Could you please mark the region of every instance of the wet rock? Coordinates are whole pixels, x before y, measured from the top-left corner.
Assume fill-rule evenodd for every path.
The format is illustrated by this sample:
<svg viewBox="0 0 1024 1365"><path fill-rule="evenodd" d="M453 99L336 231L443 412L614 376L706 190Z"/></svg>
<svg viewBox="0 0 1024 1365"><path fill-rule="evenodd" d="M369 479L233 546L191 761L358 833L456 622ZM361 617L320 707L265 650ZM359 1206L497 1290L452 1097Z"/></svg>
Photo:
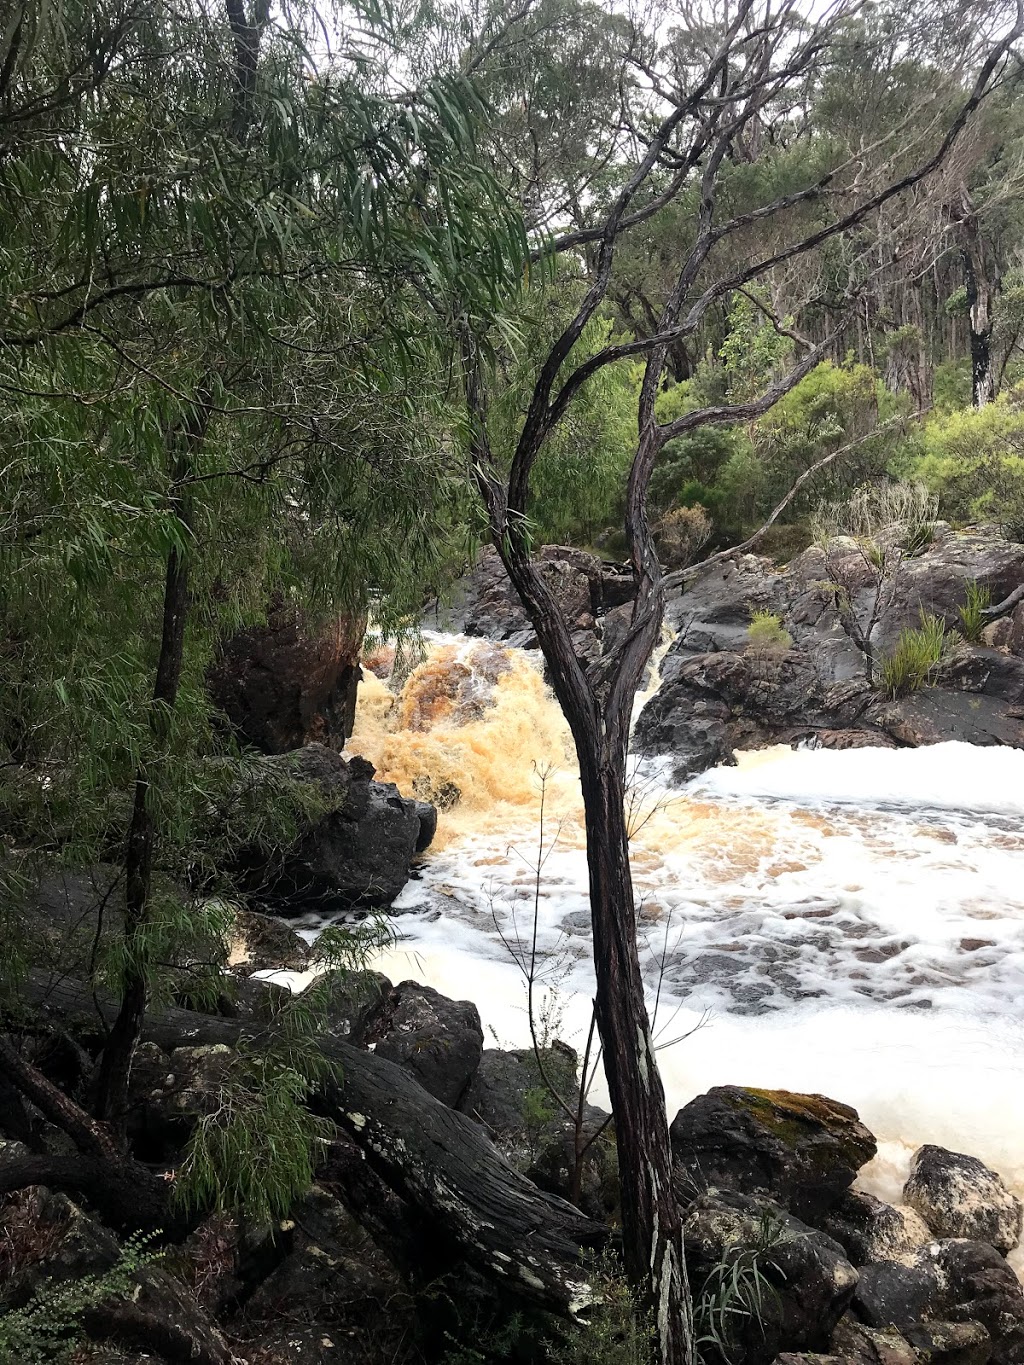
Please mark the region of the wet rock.
<svg viewBox="0 0 1024 1365"><path fill-rule="evenodd" d="M359 757L347 762L341 755L316 743L300 750L262 761L275 777L306 785L324 811L308 820L294 843L270 856L254 847L240 856L240 870L250 891L282 914L317 912L321 913L389 906L408 881L412 861L431 841L436 825L436 813L430 804L401 797L395 785L373 782L374 767Z"/></svg>
<svg viewBox="0 0 1024 1365"><path fill-rule="evenodd" d="M670 1127L674 1159L696 1189L708 1186L769 1195L798 1217L816 1218L834 1205L852 1182L859 1168L875 1154L876 1142L853 1109L822 1096L730 1086L716 1087L680 1110Z"/></svg>
<svg viewBox="0 0 1024 1365"><path fill-rule="evenodd" d="M874 719L889 735L903 745L916 747L954 740L981 746L1004 745L1024 748L1024 715L1017 714L1017 708L997 698L936 688L927 688L892 702L880 704L873 712Z"/></svg>
<svg viewBox="0 0 1024 1365"><path fill-rule="evenodd" d="M894 1328L877 1329L869 1327L859 1321L848 1311L838 1322L831 1338L830 1351L834 1358L862 1365L920 1365L916 1351L905 1338Z"/></svg>
<svg viewBox="0 0 1024 1365"><path fill-rule="evenodd" d="M858 1315L871 1326L895 1326L910 1339L919 1324L950 1323L980 1323L991 1339L991 1359L999 1364L1016 1365L1024 1358L1024 1292L1008 1262L988 1243L959 1239L946 1239L932 1242L900 1261L879 1262L862 1268L853 1304Z"/></svg>
<svg viewBox="0 0 1024 1365"><path fill-rule="evenodd" d="M932 1234L921 1218L911 1209L895 1208L863 1191L847 1190L815 1224L843 1246L852 1263L859 1267L871 1262L898 1258L931 1240Z"/></svg>
<svg viewBox="0 0 1024 1365"><path fill-rule="evenodd" d="M478 1009L470 1001L451 1001L432 989L407 980L394 988L386 1004L383 1019L374 1029L377 1054L401 1065L414 1074L424 1089L449 1106L457 1106L479 1067L483 1049L483 1035Z"/></svg>
<svg viewBox="0 0 1024 1365"><path fill-rule="evenodd" d="M234 928L235 940L231 965L236 972L278 969L301 971L308 965L309 947L301 937L288 925L273 917L240 909L236 912Z"/></svg>
<svg viewBox="0 0 1024 1365"><path fill-rule="evenodd" d="M579 658L594 659L603 652L603 618L632 599L636 590L630 570L604 561L575 547L544 546L535 557L546 586L551 590L570 629ZM527 649L537 649L537 637L493 547L483 547L473 568L454 586L450 605L432 604L425 619L435 629L455 630Z"/></svg>
<svg viewBox="0 0 1024 1365"><path fill-rule="evenodd" d="M945 1281L935 1257L934 1243L901 1259L882 1261L862 1266L854 1300L856 1312L869 1326L898 1328L920 1320L940 1307Z"/></svg>
<svg viewBox="0 0 1024 1365"><path fill-rule="evenodd" d="M849 1264L837 1243L787 1214L780 1206L760 1197L722 1192L697 1199L687 1214L684 1230L687 1264L697 1302L705 1290L713 1295L717 1288L716 1267L728 1267L740 1260L748 1269L754 1261L765 1285L760 1317L734 1318L731 1347L749 1365L767 1365L781 1352L826 1351L833 1328L849 1304L857 1283L857 1271Z"/></svg>
<svg viewBox="0 0 1024 1365"><path fill-rule="evenodd" d="M244 743L266 754L281 754L315 741L341 748L352 731L357 688L360 677L359 655L366 619L341 616L321 627L312 627L293 606L281 602L271 609L266 624L243 629L223 642L207 679L211 698Z"/></svg>
<svg viewBox="0 0 1024 1365"><path fill-rule="evenodd" d="M964 1238L988 1243L1004 1254L1017 1246L1021 1236L1024 1209L1019 1199L1010 1192L1000 1177L976 1158L926 1144L914 1154L909 1178L904 1189L905 1202L918 1212L935 1235L942 1238Z"/></svg>
<svg viewBox="0 0 1024 1365"><path fill-rule="evenodd" d="M393 987L389 979L381 973L367 970L361 971L336 970L324 974L308 987L309 1003L321 1018L318 1030L321 1034L347 1041L358 1047L365 1046L388 1006Z"/></svg>
<svg viewBox="0 0 1024 1365"><path fill-rule="evenodd" d="M541 1050L539 1063L532 1049L484 1050L479 1068L458 1108L480 1121L506 1159L546 1191L571 1199L576 1161L576 1126L551 1093L548 1081L575 1116L579 1100L578 1060L574 1049L558 1041ZM585 1102L579 1147L587 1147L581 1162L576 1203L590 1217L606 1220L618 1208L618 1178L613 1136L606 1112Z"/></svg>

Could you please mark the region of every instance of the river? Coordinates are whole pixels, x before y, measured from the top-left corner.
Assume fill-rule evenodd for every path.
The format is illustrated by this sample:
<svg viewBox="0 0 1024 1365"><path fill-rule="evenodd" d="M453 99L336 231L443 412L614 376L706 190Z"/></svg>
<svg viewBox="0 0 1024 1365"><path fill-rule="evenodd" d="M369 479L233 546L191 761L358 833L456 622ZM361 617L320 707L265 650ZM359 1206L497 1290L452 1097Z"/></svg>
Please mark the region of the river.
<svg viewBox="0 0 1024 1365"><path fill-rule="evenodd" d="M913 1149L925 1140L980 1156L1024 1193L1024 752L951 743L918 750L767 750L674 789L656 761L633 765L632 850L644 966L670 1112L713 1084L734 1083L820 1092L855 1106L879 1140L879 1154L860 1179L863 1186L895 1202ZM395 907L398 940L378 964L395 980L413 977L478 1006L490 1046L522 1046L529 1040L524 967L536 961L539 1027L582 1049L593 991L581 803L569 734L532 655L458 637L432 636L424 659L396 692L368 673L350 748L375 762L379 779L444 803L436 843Z"/></svg>

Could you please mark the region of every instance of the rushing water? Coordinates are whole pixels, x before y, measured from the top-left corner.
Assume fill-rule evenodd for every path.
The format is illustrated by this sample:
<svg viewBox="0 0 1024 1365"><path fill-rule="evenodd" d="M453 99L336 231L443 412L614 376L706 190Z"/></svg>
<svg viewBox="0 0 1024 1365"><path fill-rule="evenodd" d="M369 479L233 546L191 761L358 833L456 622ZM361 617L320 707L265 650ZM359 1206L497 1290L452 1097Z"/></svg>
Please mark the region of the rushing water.
<svg viewBox="0 0 1024 1365"><path fill-rule="evenodd" d="M911 1150L925 1140L981 1156L1024 1191L1024 753L949 743L922 750L766 751L673 790L658 763L635 765L632 850L644 967L671 1109L714 1084L737 1083L822 1092L856 1106L881 1143L864 1183L889 1199L896 1198ZM531 656L479 642L434 636L426 658L395 691L371 675L365 685L352 746L404 791L455 804L442 813L437 844L397 904L400 941L380 964L394 978L414 977L477 1004L491 1041L505 1046L527 1042L524 969L536 950L541 998L553 1031L579 1047L585 1034L593 987L581 804L568 732Z"/></svg>

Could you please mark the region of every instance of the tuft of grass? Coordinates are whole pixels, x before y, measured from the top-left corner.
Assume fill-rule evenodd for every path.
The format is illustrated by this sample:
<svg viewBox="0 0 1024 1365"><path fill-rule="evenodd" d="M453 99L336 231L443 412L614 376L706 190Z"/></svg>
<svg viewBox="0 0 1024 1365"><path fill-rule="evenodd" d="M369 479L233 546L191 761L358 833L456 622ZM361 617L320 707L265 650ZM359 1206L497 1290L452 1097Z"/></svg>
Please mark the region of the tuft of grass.
<svg viewBox="0 0 1024 1365"><path fill-rule="evenodd" d="M882 661L880 672L883 689L888 697L895 699L916 691L934 682L955 641L955 637L946 632L945 622L935 615L922 613L920 628L902 631L891 654Z"/></svg>
<svg viewBox="0 0 1024 1365"><path fill-rule="evenodd" d="M793 646L793 636L783 627L781 616L765 610L754 610L751 615L751 622L747 632L747 640L750 648L761 651L786 651Z"/></svg>
<svg viewBox="0 0 1024 1365"><path fill-rule="evenodd" d="M973 644L979 643L987 622L985 613L991 604L991 593L988 588L978 584L977 580L969 579L965 583L966 600L958 609L958 614L964 639Z"/></svg>

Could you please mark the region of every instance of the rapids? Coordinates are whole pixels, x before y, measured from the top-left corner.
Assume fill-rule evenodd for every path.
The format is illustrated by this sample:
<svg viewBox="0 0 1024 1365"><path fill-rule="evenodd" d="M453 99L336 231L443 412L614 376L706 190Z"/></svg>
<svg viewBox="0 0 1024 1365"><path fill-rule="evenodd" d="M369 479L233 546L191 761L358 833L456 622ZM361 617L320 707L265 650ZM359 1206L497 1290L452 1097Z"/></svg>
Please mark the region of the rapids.
<svg viewBox="0 0 1024 1365"><path fill-rule="evenodd" d="M670 1111L713 1084L734 1083L817 1091L854 1105L879 1138L880 1154L860 1178L867 1188L896 1200L912 1149L925 1140L981 1156L1024 1194L1024 753L949 743L922 750L767 750L673 790L658 763L636 763L632 791L632 845L642 951ZM380 778L442 805L437 842L395 907L398 941L378 965L396 980L411 976L478 1005L491 1046L527 1043L525 968L535 959L542 1028L581 1048L593 989L581 805L569 734L533 656L462 638L433 636L416 668L381 654L368 662L382 674L393 666L396 691L368 670L350 749L374 761Z"/></svg>

